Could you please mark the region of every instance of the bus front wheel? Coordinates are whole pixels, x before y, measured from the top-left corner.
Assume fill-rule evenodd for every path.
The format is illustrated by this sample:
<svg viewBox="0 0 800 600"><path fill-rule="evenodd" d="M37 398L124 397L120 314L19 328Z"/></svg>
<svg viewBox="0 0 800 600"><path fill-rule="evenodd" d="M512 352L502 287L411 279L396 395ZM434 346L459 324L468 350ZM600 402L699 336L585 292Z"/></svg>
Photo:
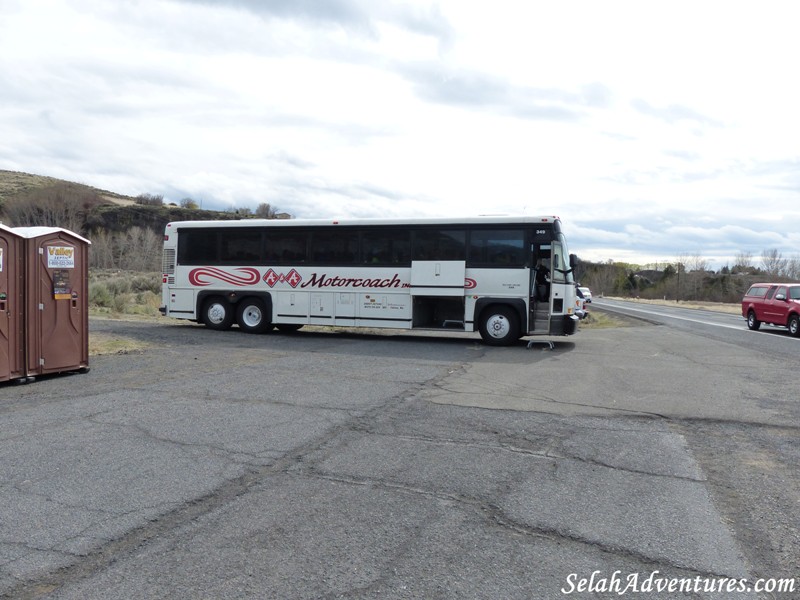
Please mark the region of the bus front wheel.
<svg viewBox="0 0 800 600"><path fill-rule="evenodd" d="M481 336L483 340L487 345L498 346L508 345L514 343L520 336L519 318L513 309L509 307L500 305L487 307L482 313L479 327Z"/></svg>
<svg viewBox="0 0 800 600"><path fill-rule="evenodd" d="M272 325L269 318L264 301L258 298L246 298L239 302L237 313L237 322L240 329L245 332L250 333L261 333L271 329Z"/></svg>
<svg viewBox="0 0 800 600"><path fill-rule="evenodd" d="M202 319L206 326L215 330L227 330L232 326L234 319L233 306L221 297L211 297L204 303L202 311Z"/></svg>

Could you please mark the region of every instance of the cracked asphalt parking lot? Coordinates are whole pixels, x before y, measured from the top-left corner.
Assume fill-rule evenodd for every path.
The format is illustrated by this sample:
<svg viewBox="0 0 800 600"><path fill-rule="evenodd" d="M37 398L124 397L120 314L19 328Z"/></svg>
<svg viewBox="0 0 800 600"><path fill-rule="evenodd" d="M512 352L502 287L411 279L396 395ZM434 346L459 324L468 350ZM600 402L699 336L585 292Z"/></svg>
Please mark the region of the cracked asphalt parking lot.
<svg viewBox="0 0 800 600"><path fill-rule="evenodd" d="M771 535L752 522L740 529L736 522L758 502L759 480L739 475L737 495L727 494L723 479L711 480L699 457L722 479L726 460L702 441L720 429L698 434L696 419L707 429L725 414L748 422L761 408L753 398L758 381L731 380L734 370L704 368L702 340L687 348L681 333L659 334L660 359L649 359L653 326L591 331L556 340L556 350L484 347L478 338L359 334L304 330L294 335L221 333L180 322L139 323L93 320L90 329L148 342L142 352L93 358L89 374L44 378L28 386L0 386L0 594L9 598L543 598L560 598L571 574L652 573L678 577L786 576L781 570L797 561L796 529L780 538L788 554L781 560L748 545L753 539L769 544ZM762 447L778 469L783 457ZM778 492L776 506L795 506ZM636 598L676 597L643 593Z"/></svg>

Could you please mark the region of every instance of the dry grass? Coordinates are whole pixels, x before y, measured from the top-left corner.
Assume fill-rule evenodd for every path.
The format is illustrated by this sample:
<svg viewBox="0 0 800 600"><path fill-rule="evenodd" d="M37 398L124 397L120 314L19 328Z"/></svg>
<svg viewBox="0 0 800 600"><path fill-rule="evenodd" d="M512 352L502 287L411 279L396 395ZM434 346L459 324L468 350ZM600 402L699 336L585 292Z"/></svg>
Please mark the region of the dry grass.
<svg viewBox="0 0 800 600"><path fill-rule="evenodd" d="M18 172L0 170L0 199L18 194L33 189L54 185L59 180L49 177L41 176Z"/></svg>
<svg viewBox="0 0 800 600"><path fill-rule="evenodd" d="M0 170L0 205L2 200L42 188L48 188L66 184L83 188L88 191L100 194L105 200L116 204L134 204L136 199L113 192L98 189L90 186L56 178L14 171Z"/></svg>
<svg viewBox="0 0 800 600"><path fill-rule="evenodd" d="M628 326L630 322L620 317L599 311L593 311L589 310L587 317L581 320L579 324L579 330L588 329L604 329Z"/></svg>
<svg viewBox="0 0 800 600"><path fill-rule="evenodd" d="M89 355L94 356L116 354L120 354L141 353L151 345L144 342L137 340L107 333L92 333L89 337Z"/></svg>

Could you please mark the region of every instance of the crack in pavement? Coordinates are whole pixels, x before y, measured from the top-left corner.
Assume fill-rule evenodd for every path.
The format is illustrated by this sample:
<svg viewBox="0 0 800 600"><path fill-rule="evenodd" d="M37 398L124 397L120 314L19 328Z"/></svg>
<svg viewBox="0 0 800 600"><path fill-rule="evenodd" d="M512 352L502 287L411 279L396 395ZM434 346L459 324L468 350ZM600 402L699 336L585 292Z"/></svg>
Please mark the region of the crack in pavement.
<svg viewBox="0 0 800 600"><path fill-rule="evenodd" d="M570 542L589 547L617 557L632 559L646 566L679 570L697 576L734 578L730 574L711 572L694 569L686 564L661 560L643 553L597 540L587 538L553 527L534 526L516 521L507 515L502 508L495 504L460 494L453 494L366 477L347 477L318 471L312 467L302 472L295 471L291 474L302 477L310 476L327 481L356 486L392 491L444 501L455 505L472 509L474 513L478 514L502 528L521 535Z"/></svg>

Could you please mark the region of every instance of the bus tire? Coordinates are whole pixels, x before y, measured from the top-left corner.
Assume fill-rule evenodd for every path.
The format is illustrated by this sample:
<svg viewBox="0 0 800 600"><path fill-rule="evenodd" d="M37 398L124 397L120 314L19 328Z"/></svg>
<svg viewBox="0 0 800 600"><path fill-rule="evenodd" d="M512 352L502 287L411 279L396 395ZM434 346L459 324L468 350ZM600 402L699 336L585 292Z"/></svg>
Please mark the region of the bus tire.
<svg viewBox="0 0 800 600"><path fill-rule="evenodd" d="M234 321L234 310L233 305L228 302L223 298L218 296L214 296L209 298L204 302L201 316L204 324L211 329L218 330L226 330L230 328Z"/></svg>
<svg viewBox="0 0 800 600"><path fill-rule="evenodd" d="M520 338L519 318L514 309L508 306L498 305L491 305L482 311L479 324L479 330L483 340L487 345L496 346L510 345Z"/></svg>
<svg viewBox="0 0 800 600"><path fill-rule="evenodd" d="M237 324L243 332L259 334L269 330L272 326L264 301L259 298L250 297L242 300L238 303L237 312Z"/></svg>

